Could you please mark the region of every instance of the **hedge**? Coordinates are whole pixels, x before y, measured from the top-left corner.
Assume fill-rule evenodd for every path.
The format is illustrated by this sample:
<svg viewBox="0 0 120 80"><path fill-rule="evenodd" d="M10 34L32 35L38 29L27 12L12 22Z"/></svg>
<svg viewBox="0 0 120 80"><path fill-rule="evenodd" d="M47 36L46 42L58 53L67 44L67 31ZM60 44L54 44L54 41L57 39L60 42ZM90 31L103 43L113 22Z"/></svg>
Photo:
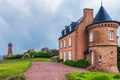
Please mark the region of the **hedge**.
<svg viewBox="0 0 120 80"><path fill-rule="evenodd" d="M75 61L71 60L67 60L66 59L65 64L69 66L75 67L76 63Z"/></svg>

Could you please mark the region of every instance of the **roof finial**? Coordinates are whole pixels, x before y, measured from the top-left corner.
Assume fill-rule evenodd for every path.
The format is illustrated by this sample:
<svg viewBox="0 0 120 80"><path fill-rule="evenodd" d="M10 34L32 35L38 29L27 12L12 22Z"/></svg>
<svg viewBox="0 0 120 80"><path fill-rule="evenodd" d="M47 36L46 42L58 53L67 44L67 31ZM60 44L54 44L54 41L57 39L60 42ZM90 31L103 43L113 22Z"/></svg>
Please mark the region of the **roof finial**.
<svg viewBox="0 0 120 80"><path fill-rule="evenodd" d="M103 0L101 0L101 6L103 6Z"/></svg>

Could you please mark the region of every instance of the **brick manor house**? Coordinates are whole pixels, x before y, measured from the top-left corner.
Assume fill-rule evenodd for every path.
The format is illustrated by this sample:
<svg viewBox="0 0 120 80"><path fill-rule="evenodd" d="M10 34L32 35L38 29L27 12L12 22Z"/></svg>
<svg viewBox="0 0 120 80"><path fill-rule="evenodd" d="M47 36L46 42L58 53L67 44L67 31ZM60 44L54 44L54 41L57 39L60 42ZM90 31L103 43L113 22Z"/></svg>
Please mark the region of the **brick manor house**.
<svg viewBox="0 0 120 80"><path fill-rule="evenodd" d="M61 33L62 33L61 37L59 39L59 57L65 61L66 60L72 60L76 61L77 60L86 58L89 62L91 67L93 65L94 65L96 70L106 72L112 72L117 73L119 72L117 66L117 48L118 44L117 29L120 23L117 21L111 19L111 18L103 6L102 4L95 18L93 16L93 9L85 8L83 11L83 16L75 22L72 22L69 26L65 26L65 30L64 28Z"/></svg>

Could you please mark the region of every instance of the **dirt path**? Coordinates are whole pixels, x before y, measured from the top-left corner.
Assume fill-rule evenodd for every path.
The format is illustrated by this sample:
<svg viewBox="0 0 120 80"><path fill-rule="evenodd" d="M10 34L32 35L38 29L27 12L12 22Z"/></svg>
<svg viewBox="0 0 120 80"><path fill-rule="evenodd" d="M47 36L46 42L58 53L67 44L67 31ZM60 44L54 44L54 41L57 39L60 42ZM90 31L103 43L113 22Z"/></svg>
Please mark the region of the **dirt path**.
<svg viewBox="0 0 120 80"><path fill-rule="evenodd" d="M31 67L26 73L25 71L26 80L66 80L65 75L66 74L70 72L77 72L75 71L79 72L77 71L85 72L85 70L84 69L69 67L70 66L66 66L63 64L51 62L33 62Z"/></svg>

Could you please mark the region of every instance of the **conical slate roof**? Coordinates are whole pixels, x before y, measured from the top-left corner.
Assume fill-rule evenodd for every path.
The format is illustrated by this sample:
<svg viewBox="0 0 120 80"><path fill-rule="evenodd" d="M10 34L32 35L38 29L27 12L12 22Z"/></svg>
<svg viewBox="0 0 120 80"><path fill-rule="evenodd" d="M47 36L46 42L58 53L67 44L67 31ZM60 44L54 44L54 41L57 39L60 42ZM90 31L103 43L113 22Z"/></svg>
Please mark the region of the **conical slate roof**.
<svg viewBox="0 0 120 80"><path fill-rule="evenodd" d="M102 5L101 6L93 22L93 24L101 22L110 21L112 21L111 17L109 15Z"/></svg>

